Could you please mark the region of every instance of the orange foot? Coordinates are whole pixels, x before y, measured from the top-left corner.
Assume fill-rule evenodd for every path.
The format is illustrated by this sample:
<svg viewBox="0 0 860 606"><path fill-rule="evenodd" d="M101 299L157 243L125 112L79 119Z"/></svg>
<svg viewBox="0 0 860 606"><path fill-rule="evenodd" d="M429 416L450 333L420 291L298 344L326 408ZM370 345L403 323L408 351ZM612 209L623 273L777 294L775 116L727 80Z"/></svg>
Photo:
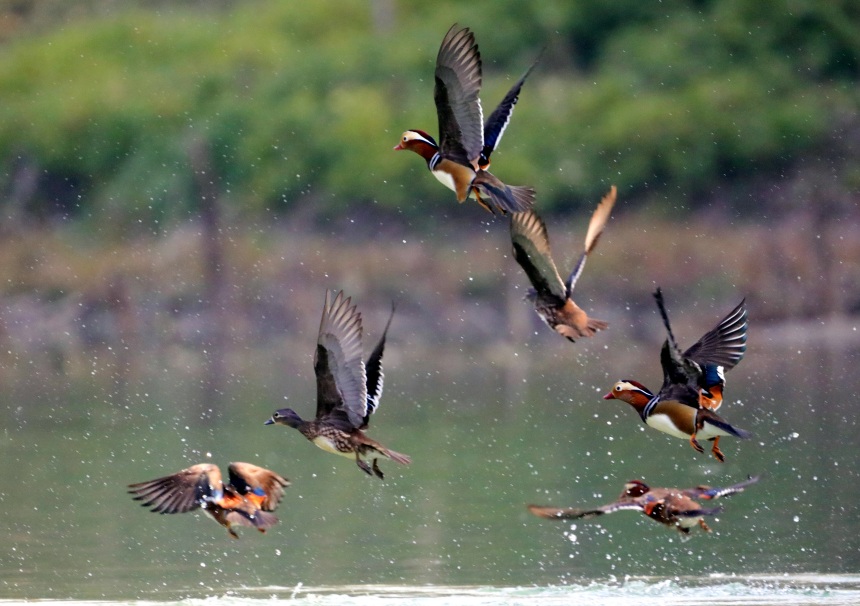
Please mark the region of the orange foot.
<svg viewBox="0 0 860 606"><path fill-rule="evenodd" d="M477 188L473 188L472 192L476 201L477 201L479 205L489 212L494 215L496 214L491 206L484 202ZM506 214L505 211L502 211L502 214Z"/></svg>
<svg viewBox="0 0 860 606"><path fill-rule="evenodd" d="M718 446L719 440L719 436L714 439L712 449L712 453L720 462L724 462L725 458L724 454L721 451Z"/></svg>
<svg viewBox="0 0 860 606"><path fill-rule="evenodd" d="M699 525L704 532L711 532L711 530L705 522L704 519L700 518L699 521Z"/></svg>
<svg viewBox="0 0 860 606"><path fill-rule="evenodd" d="M690 444L697 452L702 453L704 452L704 449L699 443L696 439L696 435L695 433L691 435L690 440Z"/></svg>

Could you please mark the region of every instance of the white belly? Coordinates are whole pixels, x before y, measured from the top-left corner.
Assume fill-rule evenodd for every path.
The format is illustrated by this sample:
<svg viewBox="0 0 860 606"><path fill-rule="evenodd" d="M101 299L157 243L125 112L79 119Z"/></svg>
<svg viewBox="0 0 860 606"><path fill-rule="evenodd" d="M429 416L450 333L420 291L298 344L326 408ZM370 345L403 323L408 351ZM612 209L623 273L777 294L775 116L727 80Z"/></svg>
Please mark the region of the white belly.
<svg viewBox="0 0 860 606"><path fill-rule="evenodd" d="M678 517L675 523L680 527L690 529L698 525L703 518L700 516L696 517Z"/></svg>
<svg viewBox="0 0 860 606"><path fill-rule="evenodd" d="M331 453L349 458L354 458L355 454L351 452L342 452L337 449L332 441L326 437L322 436L319 436L311 440L316 446L325 451Z"/></svg>
<svg viewBox="0 0 860 606"><path fill-rule="evenodd" d="M689 438L690 435L678 429L667 415L656 413L647 417L646 424L667 434L680 438Z"/></svg>
<svg viewBox="0 0 860 606"><path fill-rule="evenodd" d="M727 436L731 435L731 434L707 422L706 420L703 425L702 429L697 434L697 439L706 440L716 437L721 436Z"/></svg>
<svg viewBox="0 0 860 606"><path fill-rule="evenodd" d="M456 193L456 188L453 177L449 173L437 170L438 171L432 171L432 173L436 179L451 190Z"/></svg>

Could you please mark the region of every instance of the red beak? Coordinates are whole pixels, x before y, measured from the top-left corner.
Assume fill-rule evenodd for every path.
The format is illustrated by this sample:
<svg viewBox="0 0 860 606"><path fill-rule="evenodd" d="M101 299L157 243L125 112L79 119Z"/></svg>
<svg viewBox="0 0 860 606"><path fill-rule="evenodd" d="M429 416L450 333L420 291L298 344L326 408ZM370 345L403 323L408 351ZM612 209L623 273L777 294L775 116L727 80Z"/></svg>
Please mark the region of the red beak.
<svg viewBox="0 0 860 606"><path fill-rule="evenodd" d="M616 399L613 393L614 392L610 392L603 396L603 400Z"/></svg>
<svg viewBox="0 0 860 606"><path fill-rule="evenodd" d="M393 148L393 150L397 151L405 149L400 143Z"/></svg>

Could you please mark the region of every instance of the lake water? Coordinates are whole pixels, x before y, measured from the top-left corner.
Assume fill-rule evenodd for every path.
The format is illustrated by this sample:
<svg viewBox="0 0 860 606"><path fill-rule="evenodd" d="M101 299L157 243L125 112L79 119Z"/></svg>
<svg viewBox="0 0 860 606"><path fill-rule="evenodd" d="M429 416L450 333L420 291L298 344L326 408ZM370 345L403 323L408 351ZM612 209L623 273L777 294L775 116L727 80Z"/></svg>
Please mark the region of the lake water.
<svg viewBox="0 0 860 606"><path fill-rule="evenodd" d="M748 356L730 373L724 417L755 434L751 441L724 440L725 465L693 451L686 442L644 427L629 406L600 399L617 378L636 378L656 388L660 381L657 344L629 344L622 331L573 346L542 331L523 344L471 350L454 345L430 352L394 326L386 358L386 392L369 434L414 458L411 467L384 464L385 482L364 476L350 461L319 451L292 429L262 426L273 409L287 404L310 416L314 407L311 351L248 353L217 400L202 386L193 351L171 350L145 361L141 371L116 376L110 351L92 354L91 372L60 376L47 362L7 359L0 439L4 539L0 548L0 599L122 603L249 604L286 600L309 604L644 604L837 604L860 603L860 450L856 398L860 387L859 344L821 345L752 326ZM153 478L200 461L251 461L282 473L293 481L277 513L282 522L264 536L241 528L238 542L200 513L160 516L143 509L126 494L126 484ZM689 539L630 511L572 524L540 520L526 512L526 503L587 506L613 501L627 480L639 478L658 486L726 485L751 475L764 474L761 483L722 501L725 511L710 522L713 534L696 533ZM209 407L217 409L215 421L200 422L198 412ZM614 350L611 367L604 360L607 349Z"/></svg>

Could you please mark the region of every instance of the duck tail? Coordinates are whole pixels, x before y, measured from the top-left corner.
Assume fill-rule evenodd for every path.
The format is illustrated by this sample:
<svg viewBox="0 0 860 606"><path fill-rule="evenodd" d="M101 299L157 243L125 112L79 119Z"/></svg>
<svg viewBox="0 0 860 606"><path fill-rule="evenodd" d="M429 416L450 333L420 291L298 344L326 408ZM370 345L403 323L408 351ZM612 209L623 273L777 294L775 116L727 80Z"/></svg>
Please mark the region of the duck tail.
<svg viewBox="0 0 860 606"><path fill-rule="evenodd" d="M402 465L407 465L411 463L411 458L407 455L389 449L385 449L384 454L389 458Z"/></svg>
<svg viewBox="0 0 860 606"><path fill-rule="evenodd" d="M480 171L472 183L472 188L479 202L494 214L498 212L502 214L527 211L533 206L535 198L535 189L525 186L510 186L505 184L488 171Z"/></svg>
<svg viewBox="0 0 860 606"><path fill-rule="evenodd" d="M754 435L750 432L733 426L726 421L715 415L708 415L706 422L718 428L735 437L742 439L750 439ZM702 409L698 412L710 412L706 409Z"/></svg>
<svg viewBox="0 0 860 606"><path fill-rule="evenodd" d="M607 322L589 317L587 323L587 327L592 333L597 331L606 329L608 326Z"/></svg>

